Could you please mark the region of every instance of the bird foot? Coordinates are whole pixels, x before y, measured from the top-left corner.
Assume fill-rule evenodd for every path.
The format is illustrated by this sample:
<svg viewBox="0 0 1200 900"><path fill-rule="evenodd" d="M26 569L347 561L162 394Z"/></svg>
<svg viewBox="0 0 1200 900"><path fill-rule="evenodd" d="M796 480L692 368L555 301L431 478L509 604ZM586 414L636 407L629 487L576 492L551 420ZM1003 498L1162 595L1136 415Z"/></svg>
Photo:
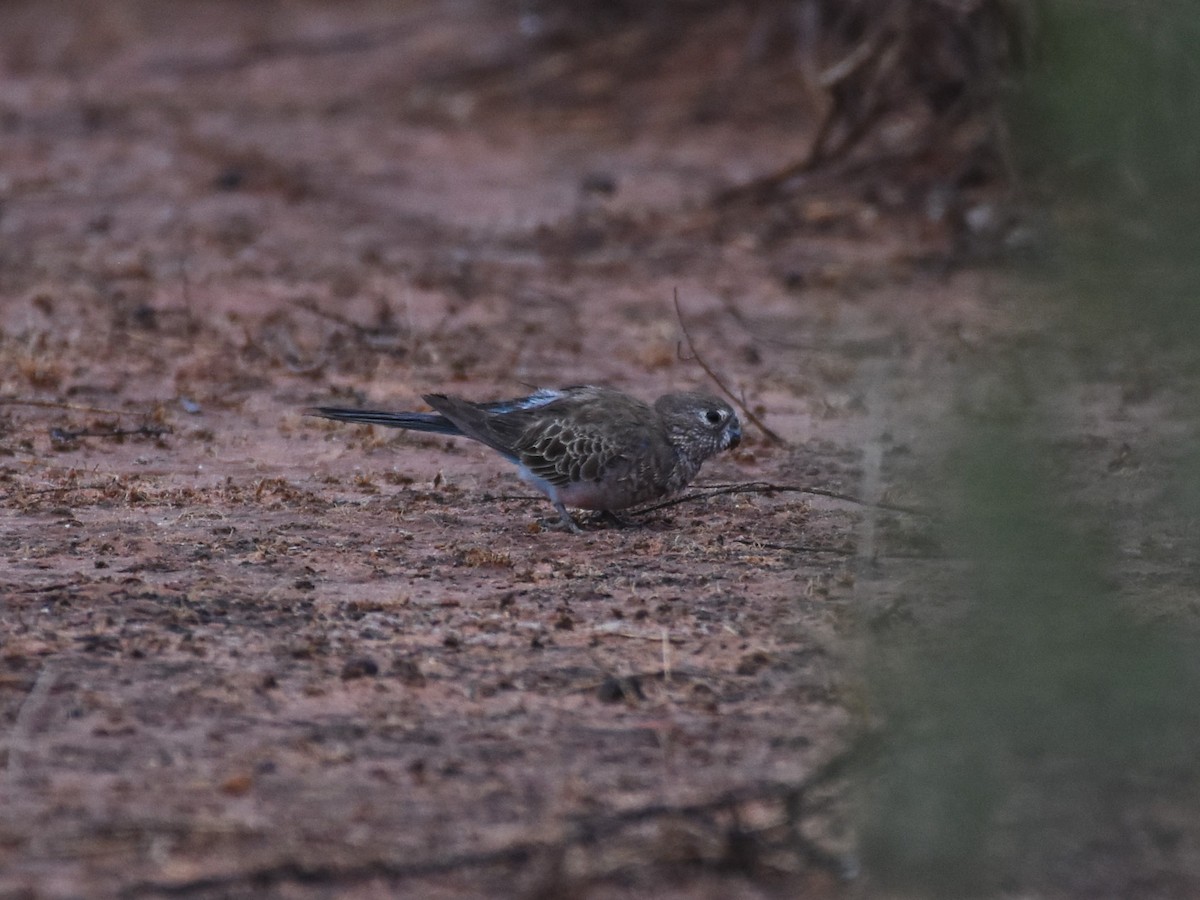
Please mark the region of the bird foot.
<svg viewBox="0 0 1200 900"><path fill-rule="evenodd" d="M574 519L568 516L566 519L561 519L558 524L566 530L567 530L574 534L583 534L584 531Z"/></svg>
<svg viewBox="0 0 1200 900"><path fill-rule="evenodd" d="M555 504L556 510L560 517L556 520L542 520L541 525L548 530L556 530L560 529L569 531L575 534L582 534L583 530L575 521L563 505L559 504Z"/></svg>
<svg viewBox="0 0 1200 900"><path fill-rule="evenodd" d="M589 527L628 529L636 526L638 524L622 518L607 509L594 512L584 523ZM563 508L558 509L560 520L550 523L545 523L544 527L557 529L561 528L576 534L583 534L586 530Z"/></svg>

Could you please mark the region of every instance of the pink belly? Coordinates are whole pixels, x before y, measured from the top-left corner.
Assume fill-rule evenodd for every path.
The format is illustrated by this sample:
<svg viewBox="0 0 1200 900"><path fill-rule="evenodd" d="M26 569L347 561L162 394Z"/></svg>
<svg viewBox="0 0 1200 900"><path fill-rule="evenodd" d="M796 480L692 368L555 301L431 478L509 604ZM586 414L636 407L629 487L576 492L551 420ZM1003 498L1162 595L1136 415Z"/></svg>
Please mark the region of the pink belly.
<svg viewBox="0 0 1200 900"><path fill-rule="evenodd" d="M602 486L594 483L580 483L561 488L556 488L557 498L566 506L575 508L592 510L605 509L619 509L629 504L619 496L615 496L612 490L605 491Z"/></svg>

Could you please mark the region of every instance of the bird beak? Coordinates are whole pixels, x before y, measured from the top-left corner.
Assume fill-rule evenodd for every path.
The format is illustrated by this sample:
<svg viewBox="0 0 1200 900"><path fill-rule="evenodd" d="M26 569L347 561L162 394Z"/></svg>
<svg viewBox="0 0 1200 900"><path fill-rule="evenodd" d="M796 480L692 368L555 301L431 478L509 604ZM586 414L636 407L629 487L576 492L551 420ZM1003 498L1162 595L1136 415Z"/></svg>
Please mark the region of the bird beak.
<svg viewBox="0 0 1200 900"><path fill-rule="evenodd" d="M742 436L740 426L736 426L728 429L728 436L727 449L734 449L740 444Z"/></svg>

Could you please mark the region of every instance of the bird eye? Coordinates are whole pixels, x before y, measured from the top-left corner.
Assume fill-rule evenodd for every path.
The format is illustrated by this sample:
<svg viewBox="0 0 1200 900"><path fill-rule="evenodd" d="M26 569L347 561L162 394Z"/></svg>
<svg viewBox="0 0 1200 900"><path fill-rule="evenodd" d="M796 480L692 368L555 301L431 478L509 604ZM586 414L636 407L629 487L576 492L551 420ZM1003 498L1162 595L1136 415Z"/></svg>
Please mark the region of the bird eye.
<svg viewBox="0 0 1200 900"><path fill-rule="evenodd" d="M719 425L724 421L725 417L723 411L712 409L714 410L708 410L705 414L705 420L711 425Z"/></svg>

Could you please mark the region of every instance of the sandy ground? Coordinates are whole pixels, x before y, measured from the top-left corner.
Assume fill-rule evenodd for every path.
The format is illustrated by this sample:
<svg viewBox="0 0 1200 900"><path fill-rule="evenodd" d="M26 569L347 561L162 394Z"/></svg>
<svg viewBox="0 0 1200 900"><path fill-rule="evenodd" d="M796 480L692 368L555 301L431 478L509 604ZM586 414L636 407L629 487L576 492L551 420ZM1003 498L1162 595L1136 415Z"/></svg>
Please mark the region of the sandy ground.
<svg viewBox="0 0 1200 900"><path fill-rule="evenodd" d="M885 507L912 502L892 486L926 423L950 402L953 364L1011 326L989 288L991 274L944 266L950 242L899 183L883 192L823 181L784 206L711 213L712 193L787 164L801 152L813 113L772 74L745 74L754 19L734 10L617 77L586 54L531 53L515 5L463 3L58 3L0 7L0 723L0 896L27 897L626 897L844 897L853 847L845 808L812 785L857 727L848 638L874 607L906 589L879 567L911 552L921 519ZM321 401L416 410L430 390L488 400L540 385L604 382L650 399L670 389L715 388L681 342L674 292L697 353L782 441L748 424L744 446L707 464L689 501L577 536L545 528L554 511L479 445L312 420L302 410ZM1122 435L1111 431L1079 451L1100 462L1121 459Z"/></svg>

